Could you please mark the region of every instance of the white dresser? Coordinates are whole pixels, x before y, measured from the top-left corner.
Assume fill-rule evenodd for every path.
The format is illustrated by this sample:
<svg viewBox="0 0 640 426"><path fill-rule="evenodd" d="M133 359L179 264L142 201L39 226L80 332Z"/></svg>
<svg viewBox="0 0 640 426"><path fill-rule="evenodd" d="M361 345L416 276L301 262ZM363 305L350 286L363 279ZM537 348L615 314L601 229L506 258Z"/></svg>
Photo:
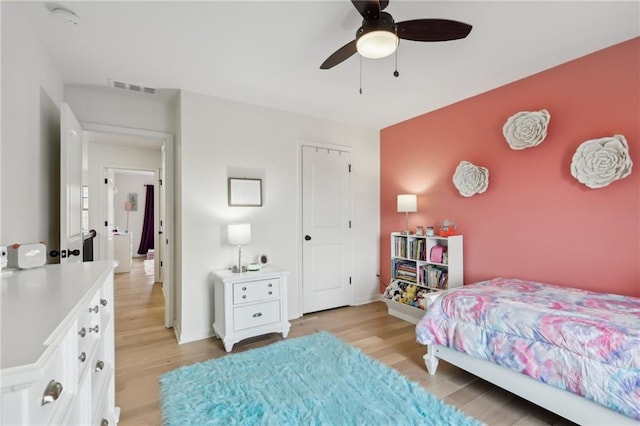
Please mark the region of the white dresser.
<svg viewBox="0 0 640 426"><path fill-rule="evenodd" d="M116 273L130 272L131 270L133 254L133 233L114 233L114 259L118 261L118 264L115 270Z"/></svg>
<svg viewBox="0 0 640 426"><path fill-rule="evenodd" d="M113 285L113 262L89 262L78 264L48 265L38 268L19 271L1 279L1 334L0 383L1 389L0 424L5 425L116 425L119 418L119 409L115 407Z"/></svg>
<svg viewBox="0 0 640 426"><path fill-rule="evenodd" d="M283 338L287 337L290 327L287 314L287 278L288 272L268 267L258 271L252 271L241 273L233 273L227 270L213 272L214 282L214 299L215 317L213 328L216 336L222 339L226 351L230 353L234 344L246 338L269 333L282 333Z"/></svg>

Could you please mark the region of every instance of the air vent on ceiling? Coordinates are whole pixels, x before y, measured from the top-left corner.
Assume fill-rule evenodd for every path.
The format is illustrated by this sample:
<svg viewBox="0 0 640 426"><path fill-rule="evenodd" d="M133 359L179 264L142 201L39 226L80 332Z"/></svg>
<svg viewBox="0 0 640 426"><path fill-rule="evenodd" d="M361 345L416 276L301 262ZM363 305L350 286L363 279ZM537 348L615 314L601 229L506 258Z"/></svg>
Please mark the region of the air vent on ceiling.
<svg viewBox="0 0 640 426"><path fill-rule="evenodd" d="M152 95L156 93L156 89L135 84L132 84L114 80L112 79L108 79L109 86L116 88L127 90L140 93L152 94Z"/></svg>

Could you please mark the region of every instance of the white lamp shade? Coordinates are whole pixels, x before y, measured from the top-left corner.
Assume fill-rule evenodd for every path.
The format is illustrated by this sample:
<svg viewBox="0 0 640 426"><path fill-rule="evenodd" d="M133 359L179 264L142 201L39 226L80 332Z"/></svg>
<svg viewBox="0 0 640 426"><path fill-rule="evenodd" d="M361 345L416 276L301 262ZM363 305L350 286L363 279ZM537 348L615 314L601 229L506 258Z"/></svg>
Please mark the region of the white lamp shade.
<svg viewBox="0 0 640 426"><path fill-rule="evenodd" d="M227 229L228 235L228 243L231 245L243 245L251 243L251 225L247 223L245 224L232 224L228 225Z"/></svg>
<svg viewBox="0 0 640 426"><path fill-rule="evenodd" d="M417 195L413 194L401 194L397 196L397 212L417 212Z"/></svg>

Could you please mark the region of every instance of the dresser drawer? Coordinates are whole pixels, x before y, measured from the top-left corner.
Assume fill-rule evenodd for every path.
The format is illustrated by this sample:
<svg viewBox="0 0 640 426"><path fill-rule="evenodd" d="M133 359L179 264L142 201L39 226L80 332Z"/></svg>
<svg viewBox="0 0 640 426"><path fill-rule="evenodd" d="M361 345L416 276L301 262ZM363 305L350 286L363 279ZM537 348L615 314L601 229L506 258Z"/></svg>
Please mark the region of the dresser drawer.
<svg viewBox="0 0 640 426"><path fill-rule="evenodd" d="M234 308L233 314L234 316L234 331L255 327L280 321L280 300L275 300L273 301Z"/></svg>
<svg viewBox="0 0 640 426"><path fill-rule="evenodd" d="M280 296L280 282L279 278L274 278L270 279L266 279L233 284L233 302L235 305L244 303L255 302L273 299L278 299Z"/></svg>
<svg viewBox="0 0 640 426"><path fill-rule="evenodd" d="M1 424L14 425L42 425L59 423L70 404L72 396L76 391L76 382L74 352L75 354L75 323L57 343L48 347L50 353L45 355L47 359L42 368L42 373L39 378L32 383L28 387L8 392L2 394ZM44 398L45 390L48 396Z"/></svg>

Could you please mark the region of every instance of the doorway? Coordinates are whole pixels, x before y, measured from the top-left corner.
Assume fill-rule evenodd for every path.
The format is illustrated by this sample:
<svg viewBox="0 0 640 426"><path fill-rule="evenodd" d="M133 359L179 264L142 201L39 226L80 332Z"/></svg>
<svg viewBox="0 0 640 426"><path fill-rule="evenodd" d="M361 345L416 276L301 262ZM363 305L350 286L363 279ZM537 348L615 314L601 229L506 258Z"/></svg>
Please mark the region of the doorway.
<svg viewBox="0 0 640 426"><path fill-rule="evenodd" d="M87 141L89 156L88 178L92 199L89 203L90 207L90 221L97 232L97 249L96 260L108 260L112 255L113 233L114 227L125 228L132 225L132 213L129 211L129 225L127 226L125 205L116 192L114 182L116 173L127 171L131 173L152 172L154 184L155 223L154 250L154 274L162 284L165 306L164 325L168 328L173 326L174 310L173 251L173 224L174 218L172 206L173 202L173 163L174 141L173 135L168 133L89 123L85 123L82 128ZM130 192L137 194L137 209L144 211L145 196L144 186L138 191L124 190L126 197ZM146 153L151 149L158 152L151 163ZM120 219L115 218L121 213ZM137 251L137 245L132 252Z"/></svg>

